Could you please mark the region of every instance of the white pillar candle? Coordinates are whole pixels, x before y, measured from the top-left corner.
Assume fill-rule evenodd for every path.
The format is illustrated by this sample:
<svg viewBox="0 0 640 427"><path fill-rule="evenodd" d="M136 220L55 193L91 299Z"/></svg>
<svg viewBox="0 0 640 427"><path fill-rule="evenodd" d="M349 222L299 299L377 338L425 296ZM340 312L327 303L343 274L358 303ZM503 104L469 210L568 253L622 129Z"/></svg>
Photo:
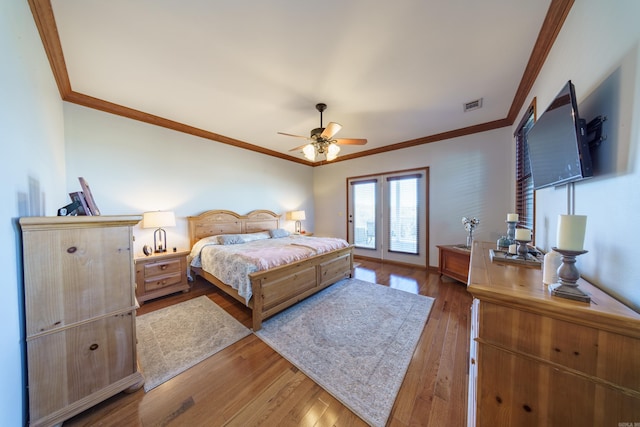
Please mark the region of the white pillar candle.
<svg viewBox="0 0 640 427"><path fill-rule="evenodd" d="M516 244L512 244L510 245L508 250L509 254L516 254L517 250L517 246Z"/></svg>
<svg viewBox="0 0 640 427"><path fill-rule="evenodd" d="M557 252L551 250L544 255L543 262L543 283L549 285L553 284L558 282L558 275L557 271L562 263L562 256Z"/></svg>
<svg viewBox="0 0 640 427"><path fill-rule="evenodd" d="M515 240L522 241L530 241L531 239L531 231L528 229L519 228L515 230Z"/></svg>
<svg viewBox="0 0 640 427"><path fill-rule="evenodd" d="M517 222L519 219L519 215L515 213L509 213L507 216L507 221L510 222Z"/></svg>
<svg viewBox="0 0 640 427"><path fill-rule="evenodd" d="M559 215L558 219L557 238L557 248L560 249L576 251L582 251L584 242L587 216L583 215Z"/></svg>

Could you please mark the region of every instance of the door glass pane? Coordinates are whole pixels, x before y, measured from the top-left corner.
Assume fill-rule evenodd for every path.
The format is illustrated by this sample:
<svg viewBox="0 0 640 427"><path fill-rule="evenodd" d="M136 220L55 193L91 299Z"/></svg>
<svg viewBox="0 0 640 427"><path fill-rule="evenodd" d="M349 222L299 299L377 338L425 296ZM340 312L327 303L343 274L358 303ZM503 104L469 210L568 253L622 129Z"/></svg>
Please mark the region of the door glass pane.
<svg viewBox="0 0 640 427"><path fill-rule="evenodd" d="M370 181L361 183L353 183L353 202L354 210L353 214L354 228L354 245L359 248L376 249L376 226L375 222L376 192L376 182Z"/></svg>
<svg viewBox="0 0 640 427"><path fill-rule="evenodd" d="M414 176L405 178L401 177L388 181L389 185L389 251L416 254L418 253L418 179Z"/></svg>

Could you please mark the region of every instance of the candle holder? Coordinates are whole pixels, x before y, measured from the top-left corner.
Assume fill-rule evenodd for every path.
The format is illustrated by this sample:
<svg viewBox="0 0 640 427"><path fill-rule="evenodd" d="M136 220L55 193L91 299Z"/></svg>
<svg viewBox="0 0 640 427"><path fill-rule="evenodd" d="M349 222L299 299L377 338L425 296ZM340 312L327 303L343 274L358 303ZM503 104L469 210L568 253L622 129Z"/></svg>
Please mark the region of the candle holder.
<svg viewBox="0 0 640 427"><path fill-rule="evenodd" d="M576 257L589 251L584 250L578 251L561 249L555 247L551 248L562 255L562 263L558 270L559 282L549 286L552 295L560 297L590 303L590 296L578 287L577 282L580 277L579 271L575 265Z"/></svg>
<svg viewBox="0 0 640 427"><path fill-rule="evenodd" d="M525 241L521 240L516 240L517 246L517 251L518 257L524 259L525 261L528 257L528 250L527 243L531 242L530 241L530 240Z"/></svg>
<svg viewBox="0 0 640 427"><path fill-rule="evenodd" d="M507 239L508 239L510 243L508 244L513 244L515 241L515 232L517 221L506 221L507 225Z"/></svg>

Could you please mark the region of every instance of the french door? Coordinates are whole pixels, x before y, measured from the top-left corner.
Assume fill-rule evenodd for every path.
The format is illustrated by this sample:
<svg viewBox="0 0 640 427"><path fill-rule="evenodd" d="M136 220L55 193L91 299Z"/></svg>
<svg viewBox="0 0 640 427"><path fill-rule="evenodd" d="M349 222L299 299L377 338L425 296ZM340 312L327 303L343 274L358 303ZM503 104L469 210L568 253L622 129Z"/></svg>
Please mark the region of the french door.
<svg viewBox="0 0 640 427"><path fill-rule="evenodd" d="M347 178L348 210L348 241L354 245L354 255L427 267L428 255L427 209L428 205L428 168L418 169L351 178Z"/></svg>

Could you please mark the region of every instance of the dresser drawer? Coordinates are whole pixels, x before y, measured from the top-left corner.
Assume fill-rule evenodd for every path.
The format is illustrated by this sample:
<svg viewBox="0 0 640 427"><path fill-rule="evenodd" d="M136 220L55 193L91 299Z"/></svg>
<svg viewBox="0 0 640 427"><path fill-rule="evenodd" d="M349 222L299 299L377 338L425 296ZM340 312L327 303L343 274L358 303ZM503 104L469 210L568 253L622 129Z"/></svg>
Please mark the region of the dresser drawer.
<svg viewBox="0 0 640 427"><path fill-rule="evenodd" d="M144 284L145 292L151 291L163 288L168 286L177 285L181 283L183 279L182 275L180 271L174 273L165 275L147 278L145 279Z"/></svg>
<svg viewBox="0 0 640 427"><path fill-rule="evenodd" d="M614 333L549 317L496 305L491 303L480 302L479 335L482 341L543 361L547 361L554 366L561 366L590 377L598 378L640 392L640 358L634 356L640 353L640 340Z"/></svg>
<svg viewBox="0 0 640 427"><path fill-rule="evenodd" d="M56 229L27 233L24 243L24 248L29 254L29 262L25 264L25 275L33 285L25 287L25 299L26 311L33 314L26 317L27 336L36 334L79 322L127 307L133 307L134 303L131 288L132 279L130 246L131 242L130 231L127 226L103 228L71 228L62 232Z"/></svg>
<svg viewBox="0 0 640 427"><path fill-rule="evenodd" d="M168 260L160 261L147 264L144 267L144 273L146 279L153 276L164 275L170 273L179 273L181 270L181 259L170 259Z"/></svg>
<svg viewBox="0 0 640 427"><path fill-rule="evenodd" d="M101 394L105 388L135 373L136 367L135 346L134 332L135 328L135 317L133 312L112 316L27 340L27 352L29 364L29 388L31 416L34 421L88 399L92 399Z"/></svg>

